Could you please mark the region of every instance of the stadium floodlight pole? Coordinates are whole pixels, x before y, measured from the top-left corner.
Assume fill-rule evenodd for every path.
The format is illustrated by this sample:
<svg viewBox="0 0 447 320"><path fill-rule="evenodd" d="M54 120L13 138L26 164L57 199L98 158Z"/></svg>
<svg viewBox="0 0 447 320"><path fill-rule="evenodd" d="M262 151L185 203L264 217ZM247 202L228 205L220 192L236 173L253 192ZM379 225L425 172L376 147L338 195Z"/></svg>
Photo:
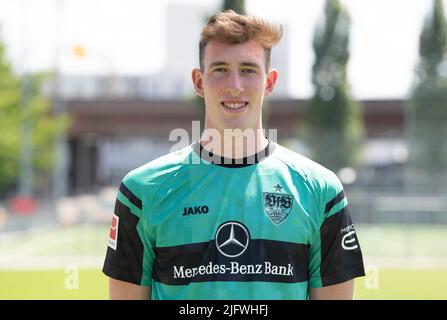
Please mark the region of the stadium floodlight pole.
<svg viewBox="0 0 447 320"><path fill-rule="evenodd" d="M67 195L68 187L68 171L67 164L68 158L67 154L68 150L66 134L63 132L55 137L55 165L53 170L52 185L52 201L53 213L56 217L58 208L58 203L61 198ZM63 49L63 44L60 43L64 39L63 34L65 19L65 14L66 0L60 0L55 3L58 14L60 24L58 29L59 35L56 39L55 62L55 69L53 93L54 100L54 107L53 114L56 116L62 115L66 113L65 102L63 98L61 83L62 79L59 60Z"/></svg>
<svg viewBox="0 0 447 320"><path fill-rule="evenodd" d="M55 157L55 164L53 172L53 202L56 207L59 199L67 195L68 187L68 180L67 163L68 159L67 154L68 150L67 143L67 139L65 133L61 133L55 137L55 144L56 148ZM56 70L55 78L54 107L54 116L65 114L65 102L62 96L61 91L61 84L60 86L61 78L60 71Z"/></svg>
<svg viewBox="0 0 447 320"><path fill-rule="evenodd" d="M27 63L29 59L29 52L28 48L29 40L29 29L27 23L29 14L28 1L24 1L22 4L23 8L22 9L23 16L22 21L22 37L24 45L21 59L22 62L20 75L21 89L21 98L20 105L21 109L20 132L20 153L19 164L18 195L21 197L32 197L32 167L31 132L31 124L28 112L32 91L31 77Z"/></svg>
<svg viewBox="0 0 447 320"><path fill-rule="evenodd" d="M21 106L22 110L21 125L21 142L20 146L21 150L20 155L19 188L19 196L32 197L32 158L31 135L31 122L27 112L29 105L31 93L31 82L30 75L25 71L22 76L22 97Z"/></svg>
<svg viewBox="0 0 447 320"><path fill-rule="evenodd" d="M24 46L22 52L21 62L19 68L20 90L20 145L18 182L17 195L11 199L11 203L13 211L18 214L30 214L34 212L36 208L36 202L34 198L33 179L33 168L32 164L33 160L32 131L32 120L30 112L30 105L33 93L33 82L28 63L30 51L28 47L29 43L29 29L28 24L30 12L28 8L30 2L25 0L22 4L23 8L22 28L21 28Z"/></svg>

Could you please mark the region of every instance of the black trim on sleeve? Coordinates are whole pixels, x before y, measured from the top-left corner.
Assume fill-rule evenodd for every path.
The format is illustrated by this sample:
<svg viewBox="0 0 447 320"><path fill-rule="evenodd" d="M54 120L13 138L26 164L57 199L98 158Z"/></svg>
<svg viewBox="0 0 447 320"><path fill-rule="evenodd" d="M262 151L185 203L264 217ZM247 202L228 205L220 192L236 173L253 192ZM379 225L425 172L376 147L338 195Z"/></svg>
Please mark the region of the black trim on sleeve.
<svg viewBox="0 0 447 320"><path fill-rule="evenodd" d="M343 200L346 196L343 189L335 196L337 197L334 198L326 204L325 211L325 213L327 213L338 203Z"/></svg>
<svg viewBox="0 0 447 320"><path fill-rule="evenodd" d="M128 200L138 208L141 210L142 208L142 204L141 200L136 197L124 184L125 183L121 183L119 190Z"/></svg>
<svg viewBox="0 0 447 320"><path fill-rule="evenodd" d="M142 280L143 258L143 245L136 228L139 221L139 218L131 213L130 209L117 199L115 207L115 213L119 218L118 224L117 243L116 250L115 250L108 246L104 264L103 271L106 275L116 279L137 284L140 285Z"/></svg>
<svg viewBox="0 0 447 320"><path fill-rule="evenodd" d="M320 273L323 286L344 282L353 278L365 275L362 255L359 242L356 236L355 229L347 206L325 220L320 230L321 244L321 260Z"/></svg>

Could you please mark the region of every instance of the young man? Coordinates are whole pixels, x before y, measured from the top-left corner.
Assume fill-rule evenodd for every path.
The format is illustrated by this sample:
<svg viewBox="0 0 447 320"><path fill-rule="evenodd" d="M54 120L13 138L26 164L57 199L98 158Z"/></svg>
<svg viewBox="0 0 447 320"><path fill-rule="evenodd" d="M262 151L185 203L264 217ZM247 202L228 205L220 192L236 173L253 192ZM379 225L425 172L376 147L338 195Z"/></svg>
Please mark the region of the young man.
<svg viewBox="0 0 447 320"><path fill-rule="evenodd" d="M238 15L232 11L224 11L212 17L202 31L200 46L200 69L193 69L192 76L196 93L205 99L206 109L205 131L201 139L188 147L157 159L127 174L119 189L103 272L110 277L110 298L116 299L353 299L354 277L364 276L362 256L351 219L342 185L333 173L308 159L284 148L267 139L262 133L262 106L264 97L272 93L279 73L270 67L270 51L282 36L282 27L255 17Z"/></svg>

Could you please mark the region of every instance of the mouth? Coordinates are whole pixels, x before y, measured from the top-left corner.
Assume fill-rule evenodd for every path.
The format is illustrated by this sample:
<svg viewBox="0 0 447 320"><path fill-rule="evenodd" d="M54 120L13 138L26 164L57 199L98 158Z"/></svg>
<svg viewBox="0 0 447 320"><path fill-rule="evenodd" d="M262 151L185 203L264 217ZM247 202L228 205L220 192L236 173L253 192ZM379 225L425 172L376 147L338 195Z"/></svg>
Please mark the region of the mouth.
<svg viewBox="0 0 447 320"><path fill-rule="evenodd" d="M244 111L247 107L249 103L247 102L239 101L241 102L221 102L221 106L223 106L226 111L233 112L240 112Z"/></svg>

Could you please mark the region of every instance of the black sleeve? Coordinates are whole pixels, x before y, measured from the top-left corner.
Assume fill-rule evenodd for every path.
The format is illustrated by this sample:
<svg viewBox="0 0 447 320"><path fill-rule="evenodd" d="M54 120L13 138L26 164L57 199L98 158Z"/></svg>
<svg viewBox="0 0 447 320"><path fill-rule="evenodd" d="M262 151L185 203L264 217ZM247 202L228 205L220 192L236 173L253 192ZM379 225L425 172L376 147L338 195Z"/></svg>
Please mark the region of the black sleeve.
<svg viewBox="0 0 447 320"><path fill-rule="evenodd" d="M143 267L143 244L141 240L137 229L137 225L140 219L137 215L133 214L128 206L123 203L117 197L109 237L109 242L102 272L112 278L140 285L142 281ZM131 191L122 184L119 191L134 205L139 205L141 211L141 202L133 195Z"/></svg>
<svg viewBox="0 0 447 320"><path fill-rule="evenodd" d="M322 285L325 286L344 282L356 277L365 276L362 254L356 232L349 210L349 205L346 205L344 208L325 219L320 229L321 249L321 262L320 269Z"/></svg>

